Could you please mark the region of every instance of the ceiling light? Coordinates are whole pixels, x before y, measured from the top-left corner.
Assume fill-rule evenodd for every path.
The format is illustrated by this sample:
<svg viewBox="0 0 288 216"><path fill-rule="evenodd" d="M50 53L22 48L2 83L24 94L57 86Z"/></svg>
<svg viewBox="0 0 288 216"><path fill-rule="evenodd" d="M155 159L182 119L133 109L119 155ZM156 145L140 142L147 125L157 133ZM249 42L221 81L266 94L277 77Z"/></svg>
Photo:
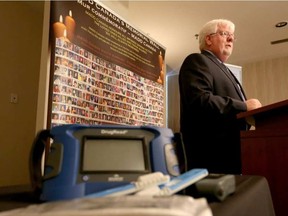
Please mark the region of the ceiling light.
<svg viewBox="0 0 288 216"><path fill-rule="evenodd" d="M287 21L281 21L283 22L279 22L274 26L278 28L279 28L283 27L287 25Z"/></svg>

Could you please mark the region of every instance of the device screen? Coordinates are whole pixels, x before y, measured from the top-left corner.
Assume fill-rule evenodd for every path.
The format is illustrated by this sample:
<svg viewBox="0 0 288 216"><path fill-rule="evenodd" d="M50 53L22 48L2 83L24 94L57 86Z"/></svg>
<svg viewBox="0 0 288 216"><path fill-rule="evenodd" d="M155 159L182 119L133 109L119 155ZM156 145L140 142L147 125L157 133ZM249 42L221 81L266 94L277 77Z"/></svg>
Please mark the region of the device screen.
<svg viewBox="0 0 288 216"><path fill-rule="evenodd" d="M102 172L129 171L147 171L145 160L145 155L143 139L95 139L85 138L84 141L83 158L82 171L87 172Z"/></svg>

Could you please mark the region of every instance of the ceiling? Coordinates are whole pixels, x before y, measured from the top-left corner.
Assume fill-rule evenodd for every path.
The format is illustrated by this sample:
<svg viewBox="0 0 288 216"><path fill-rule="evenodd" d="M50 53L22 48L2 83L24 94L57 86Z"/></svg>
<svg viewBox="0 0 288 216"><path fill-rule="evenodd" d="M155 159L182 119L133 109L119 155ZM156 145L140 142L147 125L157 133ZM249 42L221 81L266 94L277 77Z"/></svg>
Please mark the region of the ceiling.
<svg viewBox="0 0 288 216"><path fill-rule="evenodd" d="M271 45L271 41L279 40L288 38L288 25L281 28L276 28L275 24L282 21L288 21L288 1L160 1L117 1L117 4L110 1L103 1L107 6L131 24L167 48L165 58L168 70L168 73L175 72L177 73L185 57L192 52L199 52L198 45L198 41L195 36L206 22L212 19L222 18L229 19L235 23L236 27L235 34L237 38L232 56L229 58L227 63L239 65L260 60L280 57L288 55L288 42L279 44Z"/></svg>

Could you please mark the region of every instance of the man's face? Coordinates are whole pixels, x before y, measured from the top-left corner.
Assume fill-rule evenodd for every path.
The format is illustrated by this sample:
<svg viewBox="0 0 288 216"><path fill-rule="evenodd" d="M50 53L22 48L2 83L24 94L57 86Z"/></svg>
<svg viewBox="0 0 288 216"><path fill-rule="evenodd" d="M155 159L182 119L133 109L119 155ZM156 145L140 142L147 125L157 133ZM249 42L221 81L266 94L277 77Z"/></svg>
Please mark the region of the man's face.
<svg viewBox="0 0 288 216"><path fill-rule="evenodd" d="M234 32L227 26L220 26L216 32L206 36L206 43L208 47L208 51L209 50L215 54L222 62L225 62L229 57L232 53L233 49L233 42L235 41Z"/></svg>

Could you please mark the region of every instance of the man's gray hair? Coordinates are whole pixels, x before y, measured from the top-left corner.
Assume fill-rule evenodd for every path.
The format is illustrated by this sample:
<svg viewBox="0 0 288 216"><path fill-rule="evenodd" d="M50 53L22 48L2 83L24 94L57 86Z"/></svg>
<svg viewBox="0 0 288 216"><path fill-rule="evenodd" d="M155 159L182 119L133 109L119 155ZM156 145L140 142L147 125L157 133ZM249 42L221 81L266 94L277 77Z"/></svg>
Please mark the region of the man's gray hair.
<svg viewBox="0 0 288 216"><path fill-rule="evenodd" d="M216 33L219 27L222 26L229 26L233 31L234 33L235 28L235 24L229 20L225 19L215 19L206 23L202 28L199 33L199 48L201 52L206 47L206 43L205 39L207 35L214 33Z"/></svg>

